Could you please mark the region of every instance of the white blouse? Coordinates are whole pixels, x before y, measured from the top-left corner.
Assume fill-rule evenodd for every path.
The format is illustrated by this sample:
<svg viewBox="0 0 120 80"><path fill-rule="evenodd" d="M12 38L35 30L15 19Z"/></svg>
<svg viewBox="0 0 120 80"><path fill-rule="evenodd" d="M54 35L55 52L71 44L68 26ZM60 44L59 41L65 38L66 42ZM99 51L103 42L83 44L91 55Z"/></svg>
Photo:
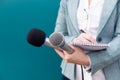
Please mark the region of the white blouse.
<svg viewBox="0 0 120 80"><path fill-rule="evenodd" d="M92 36L92 37L96 39L96 37L97 33L100 20L100 18L104 2L104 0L92 0L91 4L90 5L89 7L88 4L88 0L80 0L80 1L77 13L77 17L79 28L80 29L82 29ZM87 70L83 68L84 78L84 80L105 80L105 77L102 70L97 71L94 75L91 76L91 73L86 71ZM76 65L76 80L82 80L81 65Z"/></svg>

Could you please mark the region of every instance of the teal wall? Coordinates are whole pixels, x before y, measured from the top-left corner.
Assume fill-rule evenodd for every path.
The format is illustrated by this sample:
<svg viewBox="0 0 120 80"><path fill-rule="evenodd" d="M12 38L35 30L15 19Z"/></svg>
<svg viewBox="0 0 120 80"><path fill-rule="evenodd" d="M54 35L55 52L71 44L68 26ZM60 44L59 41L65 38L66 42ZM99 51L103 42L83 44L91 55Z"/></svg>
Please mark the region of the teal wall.
<svg viewBox="0 0 120 80"><path fill-rule="evenodd" d="M60 64L61 60L59 56L55 53L53 49L49 48L50 47L43 46L40 48L35 47L28 44L26 40L26 36L28 32L31 28L37 28L41 29L46 32L47 36L49 36L53 31L55 24L57 14L59 5L59 0L0 0L0 80L60 80L61 76Z"/></svg>

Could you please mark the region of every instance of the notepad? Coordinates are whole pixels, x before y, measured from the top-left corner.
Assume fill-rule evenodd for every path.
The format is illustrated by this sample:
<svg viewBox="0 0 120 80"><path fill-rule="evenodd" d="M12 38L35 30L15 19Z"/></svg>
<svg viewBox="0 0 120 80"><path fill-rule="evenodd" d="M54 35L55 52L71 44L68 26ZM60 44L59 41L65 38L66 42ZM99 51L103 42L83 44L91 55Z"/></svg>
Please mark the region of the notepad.
<svg viewBox="0 0 120 80"><path fill-rule="evenodd" d="M79 47L85 50L90 51L100 50L107 49L110 45L111 44L106 44L96 43L92 43L80 42L71 42L72 45L75 46Z"/></svg>

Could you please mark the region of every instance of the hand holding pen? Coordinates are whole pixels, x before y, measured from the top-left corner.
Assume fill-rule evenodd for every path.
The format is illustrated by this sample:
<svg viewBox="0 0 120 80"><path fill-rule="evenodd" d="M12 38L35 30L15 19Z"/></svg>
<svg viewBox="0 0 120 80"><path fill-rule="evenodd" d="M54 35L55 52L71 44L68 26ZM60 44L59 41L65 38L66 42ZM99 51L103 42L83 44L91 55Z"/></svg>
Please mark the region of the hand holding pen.
<svg viewBox="0 0 120 80"><path fill-rule="evenodd" d="M83 30L81 28L80 33L80 35L72 41L77 42L88 42L89 43L90 42L95 43L96 41L91 35L87 33Z"/></svg>

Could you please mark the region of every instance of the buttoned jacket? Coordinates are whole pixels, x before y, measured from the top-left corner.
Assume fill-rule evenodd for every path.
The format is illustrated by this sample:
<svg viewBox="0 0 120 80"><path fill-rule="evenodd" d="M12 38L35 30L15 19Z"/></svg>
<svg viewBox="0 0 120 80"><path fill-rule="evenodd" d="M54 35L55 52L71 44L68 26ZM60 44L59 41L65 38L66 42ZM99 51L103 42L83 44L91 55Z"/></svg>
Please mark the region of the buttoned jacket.
<svg viewBox="0 0 120 80"><path fill-rule="evenodd" d="M120 0L105 0L104 3L103 7L99 24L99 27L96 40L99 43L109 43L110 45L110 47L108 49L99 51L91 51L88 53L86 54L90 57L91 63L91 71L92 75L99 70L102 69L105 76L106 80L119 80L120 76ZM71 41L76 37L80 35L80 32L78 28L77 17L77 8L78 10L79 2L81 0L61 0L60 5L60 6L57 19L56 21L55 32L59 32L63 34L65 36L65 40L69 42L70 41ZM62 74L69 78L70 80L74 80L75 78L75 64L70 63L66 63L63 59L61 66L62 70Z"/></svg>

